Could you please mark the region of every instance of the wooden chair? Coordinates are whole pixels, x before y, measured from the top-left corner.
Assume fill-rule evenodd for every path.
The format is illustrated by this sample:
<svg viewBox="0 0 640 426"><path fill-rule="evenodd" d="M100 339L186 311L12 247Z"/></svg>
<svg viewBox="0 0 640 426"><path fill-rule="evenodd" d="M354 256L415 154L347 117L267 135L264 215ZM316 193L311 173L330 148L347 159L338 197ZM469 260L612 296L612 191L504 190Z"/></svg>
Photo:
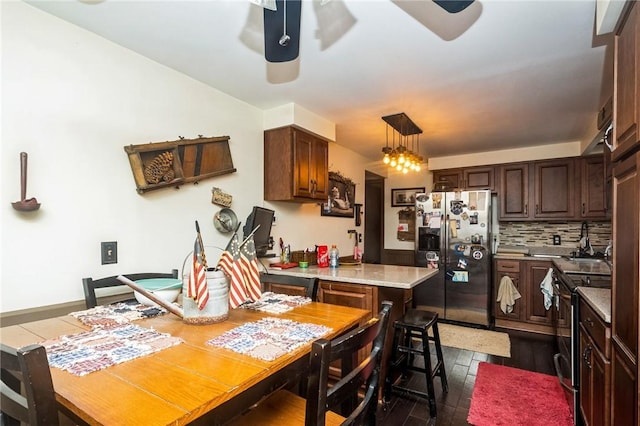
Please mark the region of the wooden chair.
<svg viewBox="0 0 640 426"><path fill-rule="evenodd" d="M319 278L309 278L286 275L270 274L261 274L260 278L262 285L264 291L270 291L276 293L298 296L305 296L310 298L314 301L316 300Z"/></svg>
<svg viewBox="0 0 640 426"><path fill-rule="evenodd" d="M0 343L1 400L0 409L2 416L2 425L18 425L25 423L34 426L42 425L47 426L56 426L60 424L57 404L45 348L40 345L30 345L17 350Z"/></svg>
<svg viewBox="0 0 640 426"><path fill-rule="evenodd" d="M82 280L84 291L86 308L89 309L97 306L96 289L112 287L128 287L118 280L117 281L117 276L113 276L94 280L91 278L83 278ZM178 278L178 269L173 269L171 273L138 273L124 275L128 278L133 281L144 279L157 278ZM133 297L131 292L127 292L110 298L109 303L131 299Z"/></svg>
<svg viewBox="0 0 640 426"><path fill-rule="evenodd" d="M307 386L306 400L287 390L278 390L252 409L232 422L233 425L297 425L314 426L337 425L375 425L379 388L380 367L392 304L385 300L379 315L356 329L330 341L323 339L316 340L312 345ZM336 360L341 360L342 378L329 387L329 366ZM358 364L358 353L364 348L369 348L364 360ZM361 399L358 395L362 388L365 394Z"/></svg>

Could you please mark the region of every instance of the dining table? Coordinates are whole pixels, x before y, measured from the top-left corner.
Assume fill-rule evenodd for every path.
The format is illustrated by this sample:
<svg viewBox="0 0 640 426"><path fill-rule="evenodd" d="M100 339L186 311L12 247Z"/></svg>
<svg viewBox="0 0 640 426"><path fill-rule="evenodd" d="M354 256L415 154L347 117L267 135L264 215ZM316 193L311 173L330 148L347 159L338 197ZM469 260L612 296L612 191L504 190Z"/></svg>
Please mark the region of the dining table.
<svg viewBox="0 0 640 426"><path fill-rule="evenodd" d="M210 425L223 424L258 402L273 391L304 379L308 365L312 340L271 361L267 361L221 347L211 345L206 342L242 325L271 317L324 326L331 328L323 338L332 339L365 322L371 316L367 310L324 303L312 302L297 307L287 312L275 314L246 309L230 309L228 319L214 324L196 325L183 322L180 317L168 313L135 321L136 325L149 328L182 339L182 343L81 376L76 375L52 366L51 371L56 397L62 412L69 414L75 421L92 425ZM91 328L72 315L57 317L0 328L0 342L15 348L86 331Z"/></svg>

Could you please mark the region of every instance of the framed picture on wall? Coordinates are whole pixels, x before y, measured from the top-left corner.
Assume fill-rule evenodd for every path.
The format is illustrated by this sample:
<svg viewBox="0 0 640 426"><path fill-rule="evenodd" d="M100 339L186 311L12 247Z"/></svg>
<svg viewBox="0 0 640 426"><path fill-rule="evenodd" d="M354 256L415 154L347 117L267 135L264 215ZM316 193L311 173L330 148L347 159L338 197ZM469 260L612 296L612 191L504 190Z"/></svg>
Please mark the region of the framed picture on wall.
<svg viewBox="0 0 640 426"><path fill-rule="evenodd" d="M351 218L355 218L355 184L348 178L346 178L337 173L329 172L329 196L327 201L321 207L321 216L331 216Z"/></svg>
<svg viewBox="0 0 640 426"><path fill-rule="evenodd" d="M392 207L399 207L414 206L416 199L416 194L423 193L425 192L425 187L419 187L415 188L407 188L391 189L391 193Z"/></svg>

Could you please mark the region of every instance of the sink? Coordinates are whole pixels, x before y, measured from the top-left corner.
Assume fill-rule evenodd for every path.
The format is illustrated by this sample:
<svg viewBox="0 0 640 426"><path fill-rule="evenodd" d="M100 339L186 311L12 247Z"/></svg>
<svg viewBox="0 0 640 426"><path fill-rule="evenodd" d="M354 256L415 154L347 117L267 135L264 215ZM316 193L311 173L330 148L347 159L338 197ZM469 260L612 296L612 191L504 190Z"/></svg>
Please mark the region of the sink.
<svg viewBox="0 0 640 426"><path fill-rule="evenodd" d="M562 256L561 255L545 254L533 254L532 257L543 258L562 258Z"/></svg>

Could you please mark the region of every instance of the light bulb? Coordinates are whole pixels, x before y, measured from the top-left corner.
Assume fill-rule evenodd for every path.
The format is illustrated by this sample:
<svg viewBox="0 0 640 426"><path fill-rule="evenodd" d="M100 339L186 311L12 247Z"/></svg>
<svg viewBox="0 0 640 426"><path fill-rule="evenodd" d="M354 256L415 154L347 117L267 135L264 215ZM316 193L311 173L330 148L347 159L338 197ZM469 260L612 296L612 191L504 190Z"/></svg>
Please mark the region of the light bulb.
<svg viewBox="0 0 640 426"><path fill-rule="evenodd" d="M390 163L390 159L389 154L385 154L383 159L383 163L385 164L389 164Z"/></svg>

